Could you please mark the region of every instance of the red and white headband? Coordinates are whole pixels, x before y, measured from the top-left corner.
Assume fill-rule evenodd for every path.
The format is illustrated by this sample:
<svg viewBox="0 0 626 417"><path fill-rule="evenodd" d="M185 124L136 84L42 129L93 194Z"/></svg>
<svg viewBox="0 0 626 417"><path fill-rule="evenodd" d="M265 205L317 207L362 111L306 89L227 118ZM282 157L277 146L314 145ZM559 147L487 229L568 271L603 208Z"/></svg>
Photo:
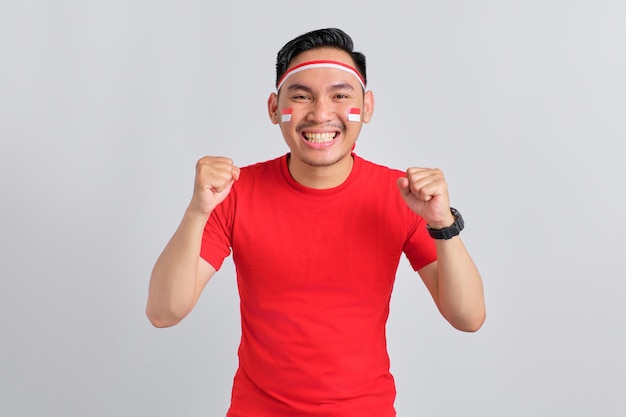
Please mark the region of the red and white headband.
<svg viewBox="0 0 626 417"><path fill-rule="evenodd" d="M357 78L363 89L365 89L365 82L363 78L355 68L341 62L330 60L317 60L313 61L308 61L295 66L287 70L279 80L276 87L278 92L288 77L294 74L308 69L319 68L332 68L342 70L352 74Z"/></svg>

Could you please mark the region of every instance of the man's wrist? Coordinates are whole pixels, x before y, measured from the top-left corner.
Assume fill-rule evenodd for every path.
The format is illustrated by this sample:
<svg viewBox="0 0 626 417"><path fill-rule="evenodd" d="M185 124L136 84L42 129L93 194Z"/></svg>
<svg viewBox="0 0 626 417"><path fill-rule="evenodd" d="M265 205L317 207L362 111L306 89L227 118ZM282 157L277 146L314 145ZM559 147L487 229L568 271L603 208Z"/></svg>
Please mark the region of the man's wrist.
<svg viewBox="0 0 626 417"><path fill-rule="evenodd" d="M451 214L454 219L448 226L437 228L427 224L427 229L430 236L434 239L440 239L447 240L459 234L463 230L464 226L464 221L460 213L454 208L450 207Z"/></svg>
<svg viewBox="0 0 626 417"><path fill-rule="evenodd" d="M455 216L453 216L451 212L447 219L445 219L441 221L435 222L431 222L427 223L427 228L439 230L448 227L452 226L452 225L456 220Z"/></svg>

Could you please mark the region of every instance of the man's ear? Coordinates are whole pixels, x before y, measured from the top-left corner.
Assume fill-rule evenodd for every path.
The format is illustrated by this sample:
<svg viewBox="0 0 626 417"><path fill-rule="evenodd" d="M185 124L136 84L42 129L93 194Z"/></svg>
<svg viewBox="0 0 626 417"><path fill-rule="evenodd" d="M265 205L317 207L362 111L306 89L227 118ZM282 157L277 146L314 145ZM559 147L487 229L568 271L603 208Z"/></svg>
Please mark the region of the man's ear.
<svg viewBox="0 0 626 417"><path fill-rule="evenodd" d="M280 119L279 120L278 107L278 97L276 93L271 93L268 99L267 105L268 107L268 114L272 123L274 124L278 124Z"/></svg>
<svg viewBox="0 0 626 417"><path fill-rule="evenodd" d="M365 92L364 96L363 119L363 123L369 123L373 115L375 102L373 92L369 90Z"/></svg>

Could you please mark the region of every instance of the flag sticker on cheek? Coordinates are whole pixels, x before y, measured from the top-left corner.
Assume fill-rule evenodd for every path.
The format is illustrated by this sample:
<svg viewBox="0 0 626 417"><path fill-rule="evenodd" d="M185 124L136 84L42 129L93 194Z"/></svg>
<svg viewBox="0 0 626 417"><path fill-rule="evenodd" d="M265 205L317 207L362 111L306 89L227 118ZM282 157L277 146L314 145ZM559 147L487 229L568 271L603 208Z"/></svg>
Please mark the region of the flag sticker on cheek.
<svg viewBox="0 0 626 417"><path fill-rule="evenodd" d="M293 109L291 108L283 108L281 111L281 121L284 122L290 122L291 120L292 113Z"/></svg>
<svg viewBox="0 0 626 417"><path fill-rule="evenodd" d="M348 114L348 121L359 122L360 122L361 118L361 112L360 108L350 108Z"/></svg>

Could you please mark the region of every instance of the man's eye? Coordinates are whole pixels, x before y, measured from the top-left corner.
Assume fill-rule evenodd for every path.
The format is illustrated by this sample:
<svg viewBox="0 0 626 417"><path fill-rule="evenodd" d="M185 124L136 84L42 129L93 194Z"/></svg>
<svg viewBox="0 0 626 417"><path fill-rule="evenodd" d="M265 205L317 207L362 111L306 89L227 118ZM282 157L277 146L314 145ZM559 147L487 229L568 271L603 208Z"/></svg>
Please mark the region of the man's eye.
<svg viewBox="0 0 626 417"><path fill-rule="evenodd" d="M300 101L307 100L309 97L305 95L296 95L291 98L294 100Z"/></svg>
<svg viewBox="0 0 626 417"><path fill-rule="evenodd" d="M348 95L344 94L337 94L335 98L343 100L349 98Z"/></svg>

